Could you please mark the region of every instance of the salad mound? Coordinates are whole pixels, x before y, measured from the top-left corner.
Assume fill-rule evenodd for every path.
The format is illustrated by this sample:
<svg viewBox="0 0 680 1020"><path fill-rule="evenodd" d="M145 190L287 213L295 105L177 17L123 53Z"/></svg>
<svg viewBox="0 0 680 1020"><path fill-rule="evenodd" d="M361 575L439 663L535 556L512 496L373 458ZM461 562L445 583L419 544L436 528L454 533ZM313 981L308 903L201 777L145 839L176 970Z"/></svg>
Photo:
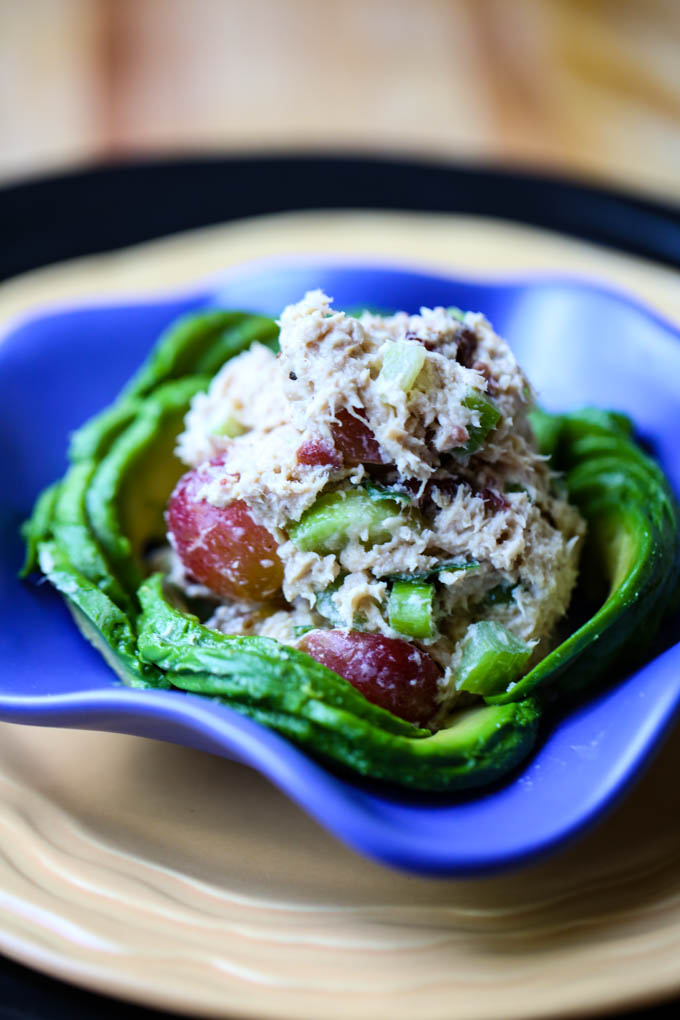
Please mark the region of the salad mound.
<svg viewBox="0 0 680 1020"><path fill-rule="evenodd" d="M176 449L190 471L182 477L169 502L167 520L173 555L168 567L173 583L189 594L220 597L206 625L227 634L264 635L303 650L352 682L372 700L409 720L439 729L462 700L503 690L550 649L556 623L565 615L575 582L584 521L556 488L554 476L536 447L527 415L532 391L508 347L481 315L440 308L384 316L368 313L356 317L332 309L330 299L318 290L282 311L278 354L257 343L222 367L206 391L195 395Z"/></svg>
<svg viewBox="0 0 680 1020"><path fill-rule="evenodd" d="M23 574L39 569L66 599L78 625L126 684L208 696L279 732L323 761L374 778L421 790L447 791L483 785L505 774L529 754L546 707L608 676L615 662L638 655L676 596L680 574L677 506L662 472L631 438L631 425L622 415L591 409L558 416L541 413L511 352L481 315L440 308L388 315L337 312L317 290L282 312L280 325L264 317L219 310L190 314L169 328L115 403L73 434L68 473L41 494L24 529L28 551ZM566 615L576 582L580 554L579 626Z"/></svg>

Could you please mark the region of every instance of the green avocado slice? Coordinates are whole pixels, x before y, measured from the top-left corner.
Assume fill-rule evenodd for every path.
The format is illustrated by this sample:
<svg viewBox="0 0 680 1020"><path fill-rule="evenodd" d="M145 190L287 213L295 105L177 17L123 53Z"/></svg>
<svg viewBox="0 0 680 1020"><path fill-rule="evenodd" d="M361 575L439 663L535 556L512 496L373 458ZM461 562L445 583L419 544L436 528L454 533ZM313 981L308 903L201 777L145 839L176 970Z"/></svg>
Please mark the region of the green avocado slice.
<svg viewBox="0 0 680 1020"><path fill-rule="evenodd" d="M144 574L142 556L146 542L165 538L163 513L169 495L182 472L181 462L173 455L175 443L192 396L207 385L206 377L192 377L165 384L140 403L139 410L133 421L116 439L95 470L86 495L87 512L95 535L111 564L114 572L129 593L134 593Z"/></svg>
<svg viewBox="0 0 680 1020"><path fill-rule="evenodd" d="M217 309L209 311L189 314L172 323L161 336L148 358L126 386L121 395L123 400L147 395L163 383L189 375L214 375L224 363L247 348L256 340L276 351L278 347L278 327L274 320L261 316L242 312Z"/></svg>
<svg viewBox="0 0 680 1020"><path fill-rule="evenodd" d="M169 683L158 669L142 661L137 654L135 633L128 617L104 592L75 569L65 551L56 542L42 542L39 547L39 559L41 570L52 584L64 597L80 629L125 684L135 687L170 687Z"/></svg>
<svg viewBox="0 0 680 1020"><path fill-rule="evenodd" d="M39 568L38 553L40 543L47 540L51 535L52 519L61 484L60 480L44 488L40 493L34 505L31 515L21 526L21 533L26 546L26 551L23 565L19 573L19 577L24 578Z"/></svg>
<svg viewBox="0 0 680 1020"><path fill-rule="evenodd" d="M140 401L135 399L121 399L88 421L72 434L69 446L69 459L73 462L84 460L100 460L117 436L132 422L140 407Z"/></svg>
<svg viewBox="0 0 680 1020"><path fill-rule="evenodd" d="M395 784L413 790L448 793L477 788L500 779L524 760L535 744L540 715L536 702L530 700L499 706L482 706L460 712L452 726L421 739L395 735L368 725L350 714L332 710L320 703L314 720L230 701L224 703L245 715L277 731L331 766L341 765L360 775Z"/></svg>
<svg viewBox="0 0 680 1020"><path fill-rule="evenodd" d="M51 528L54 539L77 571L98 587L118 605L128 613L134 609L133 601L119 582L92 531L87 515L85 503L87 493L97 466L94 460L83 460L72 465L61 484L52 517Z"/></svg>

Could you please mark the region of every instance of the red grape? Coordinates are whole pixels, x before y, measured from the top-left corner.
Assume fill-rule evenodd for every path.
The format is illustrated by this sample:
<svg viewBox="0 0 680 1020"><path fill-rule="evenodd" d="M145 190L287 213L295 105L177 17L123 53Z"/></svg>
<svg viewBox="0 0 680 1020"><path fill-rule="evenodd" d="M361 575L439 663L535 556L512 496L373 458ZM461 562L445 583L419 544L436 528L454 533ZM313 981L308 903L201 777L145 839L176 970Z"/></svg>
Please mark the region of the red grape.
<svg viewBox="0 0 680 1020"><path fill-rule="evenodd" d="M403 640L362 632L334 629L312 631L304 635L299 647L312 657L347 680L371 702L408 721L422 724L432 719L438 708L437 695L440 670L432 658L413 644Z"/></svg>
<svg viewBox="0 0 680 1020"><path fill-rule="evenodd" d="M312 438L304 442L297 451L297 461L301 464L313 466L324 466L339 468L343 466L342 454L329 443L320 438Z"/></svg>
<svg viewBox="0 0 680 1020"><path fill-rule="evenodd" d="M223 597L258 601L274 596L282 586L283 566L277 554L277 542L265 528L255 523L245 502L237 499L221 509L198 497L198 491L211 477L209 465L203 465L181 477L170 498L166 513L166 522L176 550L185 568L197 581Z"/></svg>
<svg viewBox="0 0 680 1020"><path fill-rule="evenodd" d="M341 409L336 416L337 420L332 427L332 433L336 448L342 455L346 466L350 466L367 463L372 464L380 464L384 463L379 445L368 425L345 409ZM356 413L363 415L363 409L357 409Z"/></svg>

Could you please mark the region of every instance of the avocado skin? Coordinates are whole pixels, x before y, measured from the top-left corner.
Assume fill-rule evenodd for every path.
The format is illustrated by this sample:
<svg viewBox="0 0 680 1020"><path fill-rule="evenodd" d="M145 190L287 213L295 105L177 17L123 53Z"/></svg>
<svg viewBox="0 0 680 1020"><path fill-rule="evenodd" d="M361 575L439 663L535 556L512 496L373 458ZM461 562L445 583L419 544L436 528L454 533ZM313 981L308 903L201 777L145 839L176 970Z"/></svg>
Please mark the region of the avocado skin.
<svg viewBox="0 0 680 1020"><path fill-rule="evenodd" d="M235 312L212 311L186 318L169 328L117 401L74 433L69 449L72 465L64 479L43 491L23 532L28 550L22 576L39 567L68 603L79 626L127 685L165 687L210 697L281 733L325 763L412 789L444 792L482 786L507 774L531 752L547 703L596 684L622 655L638 651L640 629L651 632L680 588L678 509L662 472L631 440L631 423L621 415L592 408L570 415L536 414L536 429L589 525L589 545L583 562L596 564L590 586L601 589L604 576L608 585L593 616L509 690L457 715L452 725L432 735L372 705L345 680L301 652L260 637L231 637L213 632L169 602L160 575L144 579L144 544L164 536L163 508L181 468L171 452L191 396L208 384L210 374L256 339L275 349L278 332L274 321Z"/></svg>

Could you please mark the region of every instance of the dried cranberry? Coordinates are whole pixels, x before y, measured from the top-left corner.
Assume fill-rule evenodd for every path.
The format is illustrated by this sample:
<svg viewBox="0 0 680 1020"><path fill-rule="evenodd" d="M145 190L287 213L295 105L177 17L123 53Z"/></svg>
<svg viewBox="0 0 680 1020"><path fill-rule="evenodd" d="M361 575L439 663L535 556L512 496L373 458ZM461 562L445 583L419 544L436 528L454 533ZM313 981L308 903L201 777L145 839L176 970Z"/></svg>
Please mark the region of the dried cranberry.
<svg viewBox="0 0 680 1020"><path fill-rule="evenodd" d="M477 348L478 343L478 339L475 333L468 328L464 328L459 334L457 338L457 343L456 360L464 367L471 367L474 354Z"/></svg>

